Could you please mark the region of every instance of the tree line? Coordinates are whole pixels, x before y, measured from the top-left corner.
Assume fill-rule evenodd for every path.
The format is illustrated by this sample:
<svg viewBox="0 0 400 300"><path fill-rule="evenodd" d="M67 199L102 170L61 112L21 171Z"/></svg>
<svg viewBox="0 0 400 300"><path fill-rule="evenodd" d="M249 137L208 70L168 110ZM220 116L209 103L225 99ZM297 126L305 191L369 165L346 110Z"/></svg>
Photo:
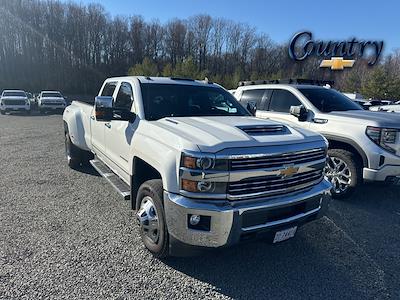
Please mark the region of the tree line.
<svg viewBox="0 0 400 300"><path fill-rule="evenodd" d="M183 19L173 19L163 24L157 20L147 21L141 16L119 16L111 17L102 6L97 4L83 5L72 2L64 3L58 1L20 0L2 0L0 6L0 88L20 88L35 92L45 89L55 89L71 94L96 94L104 78L129 74L133 75L162 76L179 76L200 79L207 78L228 88L235 88L240 80L295 78L306 78L334 80L336 88L350 92L359 91L370 97L384 99L400 99L400 52L389 53L378 65L371 68L363 61L357 61L353 69L340 72L335 72L319 68L320 59L311 57L304 62L295 63L288 57L288 45L275 43L267 34L258 32L254 27L222 18L213 18L208 15L198 15Z"/></svg>

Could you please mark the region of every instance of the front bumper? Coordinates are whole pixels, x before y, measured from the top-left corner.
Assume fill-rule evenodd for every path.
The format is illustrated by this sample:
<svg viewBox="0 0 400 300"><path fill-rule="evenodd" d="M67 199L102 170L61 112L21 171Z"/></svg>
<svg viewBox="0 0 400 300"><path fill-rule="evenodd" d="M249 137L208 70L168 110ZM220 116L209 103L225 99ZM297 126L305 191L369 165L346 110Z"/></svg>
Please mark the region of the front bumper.
<svg viewBox="0 0 400 300"><path fill-rule="evenodd" d="M363 176L364 180L369 181L385 181L389 179L390 178L396 177L400 177L400 165L384 165L383 167L379 169L375 169L365 168L363 170Z"/></svg>
<svg viewBox="0 0 400 300"><path fill-rule="evenodd" d="M39 104L38 107L39 109L44 110L56 110L65 109L66 105L64 104Z"/></svg>
<svg viewBox="0 0 400 300"><path fill-rule="evenodd" d="M175 239L187 245L214 248L233 245L237 243L250 234L273 232L285 227L298 226L323 216L328 206L330 199L330 194L331 184L323 179L319 184L308 190L296 192L288 195L233 202L213 200L194 200L180 195L164 192L164 204L168 230L171 236ZM188 216L193 214L197 215L210 217L210 230L198 230L189 228L188 223ZM290 209L294 207L298 210L290 214L284 213L282 218L278 219L274 216L274 212ZM308 211L306 208L309 203L317 203L317 207L312 207ZM263 215L271 215L271 221L265 221ZM299 210L298 207L304 207L303 211ZM264 220L257 223L257 219Z"/></svg>
<svg viewBox="0 0 400 300"><path fill-rule="evenodd" d="M30 105L1 105L0 108L0 110L8 112L17 111L29 111L30 109Z"/></svg>

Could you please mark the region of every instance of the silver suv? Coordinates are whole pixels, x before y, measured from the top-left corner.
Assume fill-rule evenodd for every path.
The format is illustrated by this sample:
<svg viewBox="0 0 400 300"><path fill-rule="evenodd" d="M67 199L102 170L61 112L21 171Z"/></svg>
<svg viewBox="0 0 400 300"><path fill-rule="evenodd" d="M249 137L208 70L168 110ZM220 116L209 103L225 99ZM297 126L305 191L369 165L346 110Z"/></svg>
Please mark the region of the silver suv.
<svg viewBox="0 0 400 300"><path fill-rule="evenodd" d="M383 181L398 184L400 180L400 115L394 114L373 112L364 110L341 93L327 86L322 86L306 84L270 84L262 82L243 82L236 90L235 97L258 117L263 118L269 118L316 131L324 135L329 142L329 159L325 171L326 176L332 183L332 196L336 198L347 198L363 181Z"/></svg>

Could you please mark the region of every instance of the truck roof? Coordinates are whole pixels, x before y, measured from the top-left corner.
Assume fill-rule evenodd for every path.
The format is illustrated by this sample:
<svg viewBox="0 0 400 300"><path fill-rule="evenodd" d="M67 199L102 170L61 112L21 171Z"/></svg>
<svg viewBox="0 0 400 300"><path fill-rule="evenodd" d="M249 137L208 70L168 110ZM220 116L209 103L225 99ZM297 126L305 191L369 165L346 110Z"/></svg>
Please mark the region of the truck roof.
<svg viewBox="0 0 400 300"><path fill-rule="evenodd" d="M158 84L177 84L186 85L211 86L209 85L220 86L217 84L215 84L207 79L203 80L196 80L188 78L170 77L157 77L135 76L125 76L123 77L115 77L109 78L105 81L116 81L127 80L138 79L141 83Z"/></svg>
<svg viewBox="0 0 400 300"><path fill-rule="evenodd" d="M270 83L266 83L264 84L258 84L250 85L240 86L237 88L247 89L251 89L254 87L270 87L272 88L287 87L287 86L292 87L297 89L300 88L311 88L315 89L322 88L330 88L326 86L313 85L309 84L278 84Z"/></svg>
<svg viewBox="0 0 400 300"><path fill-rule="evenodd" d="M50 90L45 90L40 92L41 93L60 93L60 91L56 91L52 90L54 91Z"/></svg>

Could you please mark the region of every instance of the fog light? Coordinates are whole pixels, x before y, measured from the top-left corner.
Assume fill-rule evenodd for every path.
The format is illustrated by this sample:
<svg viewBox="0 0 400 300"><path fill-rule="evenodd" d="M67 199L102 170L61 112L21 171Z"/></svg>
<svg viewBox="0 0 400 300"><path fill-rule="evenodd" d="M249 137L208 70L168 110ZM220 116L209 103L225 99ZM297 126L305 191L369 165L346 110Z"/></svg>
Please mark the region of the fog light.
<svg viewBox="0 0 400 300"><path fill-rule="evenodd" d="M191 215L189 221L191 225L196 226L198 223L199 225L199 223L201 219L200 215Z"/></svg>
<svg viewBox="0 0 400 300"><path fill-rule="evenodd" d="M201 192L206 192L210 191L212 187L212 183L210 182L201 181L197 183L197 189Z"/></svg>

